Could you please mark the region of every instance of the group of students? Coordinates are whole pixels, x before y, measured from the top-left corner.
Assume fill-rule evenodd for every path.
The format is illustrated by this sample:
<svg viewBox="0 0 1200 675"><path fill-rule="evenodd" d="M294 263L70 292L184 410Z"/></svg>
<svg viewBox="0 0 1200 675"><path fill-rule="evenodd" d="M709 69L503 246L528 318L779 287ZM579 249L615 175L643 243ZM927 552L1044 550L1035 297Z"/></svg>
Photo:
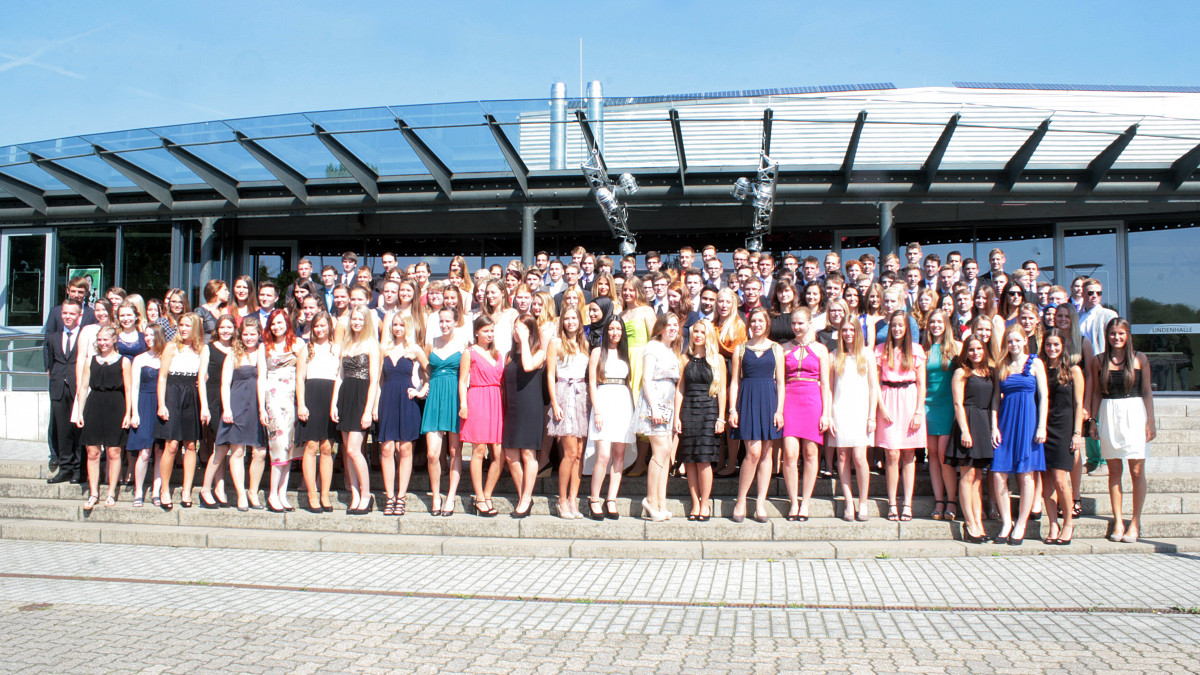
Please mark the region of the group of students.
<svg viewBox="0 0 1200 675"><path fill-rule="evenodd" d="M156 466L149 492L155 506L173 509L170 480L179 454L183 465L182 507L192 507L199 450L205 451L199 506L287 511L290 462L300 459L309 512L330 512L335 445L341 448L350 514L405 515L415 443L424 442L433 516L452 516L462 475L463 443L469 444L473 511L494 517L493 491L506 468L518 492L512 518L530 515L537 478L549 475L553 447L560 455L555 513L562 518L616 519L622 476L646 474L643 516L657 522L671 517L666 497L669 476L685 474L691 497L688 520L709 521L714 476L738 476L732 520L766 522L770 479L783 475L789 521L807 521L817 477L838 474L845 521L868 521L871 454L886 474L888 521L911 521L918 452L927 457L937 519L963 519L965 540L983 543L985 513L1002 521L997 543L1022 544L1027 522L1044 512L1051 523L1046 543L1071 543L1087 435L1096 439L1110 472L1115 540L1136 541L1145 489L1144 457L1154 433L1148 362L1132 346L1129 324L1099 304L1099 281L1079 280L1082 299L1057 286L1039 290L1027 273L1011 281L993 259L990 275L970 274L971 260L917 266L910 246L908 268L889 254L876 277L874 256L841 262L788 256L777 274L772 256L738 249L727 277L712 246L701 251L703 271L693 265L694 250L681 248L677 270L651 252L641 277L631 256L615 262L576 248L568 265L539 252L536 263L470 271L462 256L452 259L445 280L434 280L425 262L402 271L388 253L380 277L346 253L342 272L326 266L317 285L310 261L300 260L300 276L281 298L274 282L210 280L195 311L179 288L151 302L115 288L85 310L86 279L70 280L67 300L52 312L45 343L52 402L51 450L59 481L85 478L70 456L73 442L86 447L87 510L99 505L102 457L108 455L106 507L116 503L122 477L134 485L134 506L143 506L149 462ZM1134 486L1132 519L1126 528L1121 511L1121 460L1128 461ZM384 485L382 504L375 505L370 469L376 446ZM1020 504L1013 514L1007 479L1016 474ZM579 502L581 475L591 474L590 493ZM269 462L269 489L260 500L260 482ZM237 497L227 500L226 473ZM133 454L123 473L122 451Z"/></svg>

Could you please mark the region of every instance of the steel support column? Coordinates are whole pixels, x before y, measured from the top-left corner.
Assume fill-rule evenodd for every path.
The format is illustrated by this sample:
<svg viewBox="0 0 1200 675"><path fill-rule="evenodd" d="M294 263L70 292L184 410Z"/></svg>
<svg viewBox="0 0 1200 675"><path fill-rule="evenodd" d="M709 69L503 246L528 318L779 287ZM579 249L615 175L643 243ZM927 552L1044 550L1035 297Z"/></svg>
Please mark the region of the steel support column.
<svg viewBox="0 0 1200 675"><path fill-rule="evenodd" d="M205 284L214 277L213 271L214 253L215 224L219 218L210 216L200 217L201 255L202 263L200 285Z"/></svg>
<svg viewBox="0 0 1200 675"><path fill-rule="evenodd" d="M877 206L879 210L880 254L879 269L882 269L882 258L888 254L897 252L897 236L894 227L893 209L897 206L898 202L878 202Z"/></svg>
<svg viewBox="0 0 1200 675"><path fill-rule="evenodd" d="M533 206L524 206L522 209L522 258L523 262L527 267L535 263L535 215L539 211L539 207Z"/></svg>

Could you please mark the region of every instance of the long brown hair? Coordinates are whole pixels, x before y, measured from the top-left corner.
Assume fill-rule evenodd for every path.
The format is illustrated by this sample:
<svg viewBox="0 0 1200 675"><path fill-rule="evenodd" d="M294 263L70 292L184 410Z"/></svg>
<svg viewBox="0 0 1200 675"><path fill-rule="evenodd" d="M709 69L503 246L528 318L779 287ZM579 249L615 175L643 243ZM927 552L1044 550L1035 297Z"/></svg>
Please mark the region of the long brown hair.
<svg viewBox="0 0 1200 675"><path fill-rule="evenodd" d="M1109 394L1109 367L1113 362L1112 358L1116 355L1108 337L1110 332L1115 329L1121 329L1125 331L1127 338L1123 350L1124 360L1119 370L1123 375L1126 392L1132 388L1136 377L1135 366L1136 353L1133 348L1131 325L1126 319L1118 316L1108 321L1104 329L1105 347L1103 355L1104 365L1101 370L1099 383L1102 393Z"/></svg>
<svg viewBox="0 0 1200 675"><path fill-rule="evenodd" d="M901 371L908 371L914 369L913 344L909 314L902 310L895 310L887 319L886 338L884 347L886 363L889 368L895 368L894 356L897 349L901 351L900 366ZM897 344L891 328L892 324L897 317L902 317L905 331L901 344Z"/></svg>

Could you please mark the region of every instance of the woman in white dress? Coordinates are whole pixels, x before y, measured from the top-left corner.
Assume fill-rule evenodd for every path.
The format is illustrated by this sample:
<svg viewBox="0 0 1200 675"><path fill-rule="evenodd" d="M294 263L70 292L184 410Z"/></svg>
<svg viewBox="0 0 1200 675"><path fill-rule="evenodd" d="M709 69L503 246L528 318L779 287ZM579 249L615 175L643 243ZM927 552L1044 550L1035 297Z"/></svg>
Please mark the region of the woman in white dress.
<svg viewBox="0 0 1200 675"><path fill-rule="evenodd" d="M668 475L676 440L673 417L676 390L680 376L680 325L678 315L667 313L658 316L651 333L651 339L644 348L640 387L634 387L639 393L636 415L638 433L648 437L652 454L647 468L647 497L642 500L643 517L657 521L670 519L670 513L666 505L666 492Z"/></svg>
<svg viewBox="0 0 1200 675"><path fill-rule="evenodd" d="M593 405L589 427L589 444L594 442L595 460L592 476L588 515L594 520L617 519L616 501L625 464L626 447L634 442L633 403L630 382L630 368L624 323L617 316L610 316L601 328L603 337L601 345L592 351L589 363L589 389ZM609 488L601 511L598 507L602 502L600 496L606 469L609 473Z"/></svg>
<svg viewBox="0 0 1200 675"><path fill-rule="evenodd" d="M876 419L874 414L878 397L878 375L873 355L865 345L862 327L858 321L845 321L839 329L838 348L831 367L832 393L832 424L829 434L829 443L838 453L838 476L844 500L843 520L868 521L868 497L870 477L866 453L873 440ZM858 507L855 511L850 479L852 465L858 484Z"/></svg>

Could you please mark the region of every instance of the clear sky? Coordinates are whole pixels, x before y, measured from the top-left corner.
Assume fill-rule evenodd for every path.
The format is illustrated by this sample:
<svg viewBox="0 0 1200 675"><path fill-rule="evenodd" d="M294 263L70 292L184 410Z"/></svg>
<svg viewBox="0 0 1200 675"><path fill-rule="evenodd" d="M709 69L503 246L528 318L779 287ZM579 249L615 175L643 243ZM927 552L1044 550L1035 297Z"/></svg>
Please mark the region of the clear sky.
<svg viewBox="0 0 1200 675"><path fill-rule="evenodd" d="M5 0L0 8L0 146L87 133L257 115L378 105L546 96L553 81L564 81L572 97L580 92L580 44L583 40L582 80L601 80L606 96L628 96L847 83L891 82L901 87L950 84L955 80L1094 84L1198 85L1200 1L1114 2L1106 0L975 2L752 2L660 0L581 2L438 2L205 0L201 2Z"/></svg>

